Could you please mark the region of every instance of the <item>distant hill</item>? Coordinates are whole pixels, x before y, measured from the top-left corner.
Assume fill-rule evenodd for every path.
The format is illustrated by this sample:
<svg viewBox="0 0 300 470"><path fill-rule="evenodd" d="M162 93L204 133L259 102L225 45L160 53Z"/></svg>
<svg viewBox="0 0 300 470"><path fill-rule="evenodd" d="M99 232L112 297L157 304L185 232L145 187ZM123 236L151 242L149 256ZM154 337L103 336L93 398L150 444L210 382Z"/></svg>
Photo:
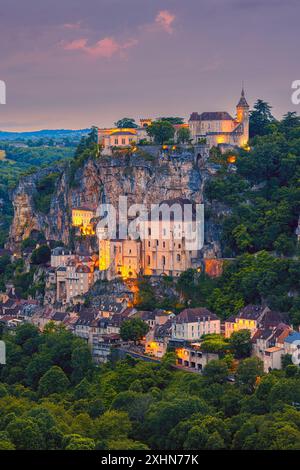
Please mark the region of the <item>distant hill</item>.
<svg viewBox="0 0 300 470"><path fill-rule="evenodd" d="M82 136L87 135L90 131L89 127L86 129L73 130L67 129L47 130L43 130L24 132L18 132L0 131L0 140L22 140L31 139L50 138L54 139L65 138L79 138Z"/></svg>

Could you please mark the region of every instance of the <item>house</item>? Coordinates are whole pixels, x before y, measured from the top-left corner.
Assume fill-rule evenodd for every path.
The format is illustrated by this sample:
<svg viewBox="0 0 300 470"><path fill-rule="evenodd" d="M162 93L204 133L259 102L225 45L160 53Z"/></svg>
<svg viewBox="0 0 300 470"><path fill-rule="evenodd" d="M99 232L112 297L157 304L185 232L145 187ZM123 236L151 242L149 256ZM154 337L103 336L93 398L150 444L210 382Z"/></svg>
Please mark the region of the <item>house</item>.
<svg viewBox="0 0 300 470"><path fill-rule="evenodd" d="M264 364L264 371L268 372L273 369L281 369L281 358L284 353L284 341L291 334L292 328L288 325L283 323L279 323L275 326L269 325L260 327L255 333L252 338L252 345L253 343L252 351L253 355L260 358Z"/></svg>
<svg viewBox="0 0 300 470"><path fill-rule="evenodd" d="M86 293L94 283L94 261L88 257L72 257L67 261L65 266L59 266L56 270L56 293L57 301L64 303L69 303L73 298L80 297Z"/></svg>
<svg viewBox="0 0 300 470"><path fill-rule="evenodd" d="M269 372L270 370L277 369L281 369L282 367L282 356L284 351L282 347L276 346L272 346L274 347L266 348L263 361L264 365L264 372Z"/></svg>
<svg viewBox="0 0 300 470"><path fill-rule="evenodd" d="M66 266L67 262L73 257L74 259L75 255L74 254L73 256L71 251L63 247L55 247L51 252L51 267L53 268L57 268L62 266Z"/></svg>
<svg viewBox="0 0 300 470"><path fill-rule="evenodd" d="M120 343L120 335L116 334L106 334L100 338L96 336L92 338L91 348L92 356L93 360L96 364L107 363L110 357L112 348L116 346Z"/></svg>
<svg viewBox="0 0 300 470"><path fill-rule="evenodd" d="M203 112L200 114L197 112L193 112L189 119L189 126L193 143L197 144L205 141L209 148L220 145L229 147L236 146L245 146L248 144L249 136L249 106L246 100L244 89L242 89L241 96L236 107L236 116L234 119L227 111L209 112Z"/></svg>
<svg viewBox="0 0 300 470"><path fill-rule="evenodd" d="M289 335L285 338L284 343L284 354L288 354L292 356L292 362L297 365L299 365L300 363L300 334L299 332L291 331Z"/></svg>
<svg viewBox="0 0 300 470"><path fill-rule="evenodd" d="M168 319L167 321L162 324L156 324L153 329L152 329L147 333L145 343L145 353L158 358L162 358L167 351L168 344L172 334L172 320Z"/></svg>
<svg viewBox="0 0 300 470"><path fill-rule="evenodd" d="M155 318L156 316L155 311L138 311L131 317L135 318L139 318L141 319L146 323L147 323L150 329L154 327L155 325Z"/></svg>
<svg viewBox="0 0 300 470"><path fill-rule="evenodd" d="M103 154L107 155L111 155L114 148L128 148L138 143L143 140L150 142L151 140L147 132L147 127L152 124L152 119L140 119L139 125L135 128L98 128L98 143L102 148Z"/></svg>
<svg viewBox="0 0 300 470"><path fill-rule="evenodd" d="M218 354L201 351L201 343L192 343L192 345L179 347L175 349L176 354L177 358L177 365L201 372L202 372L204 368L210 361L220 359Z"/></svg>
<svg viewBox="0 0 300 470"><path fill-rule="evenodd" d="M74 326L74 333L75 335L87 340L88 342L90 337L94 323L95 320L99 318L99 313L97 309L89 308L84 308L79 312L79 316Z"/></svg>
<svg viewBox="0 0 300 470"><path fill-rule="evenodd" d="M225 320L224 325L224 329L223 333L225 337L225 338L229 338L234 331L234 327L236 319L236 317L235 316L231 316Z"/></svg>
<svg viewBox="0 0 300 470"><path fill-rule="evenodd" d="M113 315L120 314L126 310L127 306L127 301L123 299L124 300L119 300L119 301L111 299L111 297L102 300L99 306L99 312L101 317L105 318L109 318L113 316Z"/></svg>
<svg viewBox="0 0 300 470"><path fill-rule="evenodd" d="M205 308L186 308L182 312L172 319L172 338L185 340L188 341L195 341L200 339L204 334L220 334L221 329L220 320L216 315Z"/></svg>
<svg viewBox="0 0 300 470"><path fill-rule="evenodd" d="M270 309L266 307L259 305L254 305L250 304L242 308L239 312L235 317L231 316L228 320L225 320L225 337L229 337L234 331L238 331L242 329L246 329L250 330L252 337L258 328L261 324L266 314Z"/></svg>

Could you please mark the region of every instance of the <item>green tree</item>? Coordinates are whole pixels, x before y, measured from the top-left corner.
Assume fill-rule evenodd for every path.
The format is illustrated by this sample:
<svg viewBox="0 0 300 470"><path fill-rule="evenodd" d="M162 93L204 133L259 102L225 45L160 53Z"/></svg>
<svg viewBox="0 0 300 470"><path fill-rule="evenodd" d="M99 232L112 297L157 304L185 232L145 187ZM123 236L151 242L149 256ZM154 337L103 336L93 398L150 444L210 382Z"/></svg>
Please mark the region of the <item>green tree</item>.
<svg viewBox="0 0 300 470"><path fill-rule="evenodd" d="M270 124L274 123L275 120L271 113L272 107L266 102L260 99L255 102L254 109L250 113L250 137L253 137L257 135L264 135L270 133Z"/></svg>
<svg viewBox="0 0 300 470"><path fill-rule="evenodd" d="M191 139L191 134L189 128L188 128L183 127L179 129L177 133L177 139L179 143L188 143Z"/></svg>
<svg viewBox="0 0 300 470"><path fill-rule="evenodd" d="M72 376L72 382L78 383L91 373L93 369L92 358L90 350L86 344L81 344L81 345L73 349L71 357L71 365L73 369Z"/></svg>
<svg viewBox="0 0 300 470"><path fill-rule="evenodd" d="M162 121L167 122L173 125L179 125L184 123L184 119L180 117L163 117L159 118L159 121Z"/></svg>
<svg viewBox="0 0 300 470"><path fill-rule="evenodd" d="M138 127L133 118L128 118L126 117L119 120L115 123L115 126L118 128L136 128Z"/></svg>
<svg viewBox="0 0 300 470"><path fill-rule="evenodd" d="M43 442L38 425L34 421L30 419L19 418L15 418L7 426L6 430L11 440L18 450L39 450L43 449Z"/></svg>
<svg viewBox="0 0 300 470"><path fill-rule="evenodd" d="M257 379L263 375L263 364L261 360L256 357L248 358L243 360L238 366L236 375L237 383L246 393L253 393L255 386L257 382Z"/></svg>
<svg viewBox="0 0 300 470"><path fill-rule="evenodd" d="M35 265L45 264L49 262L51 257L51 252L50 248L46 245L43 245L38 248L37 248L32 252L31 259L31 263Z"/></svg>
<svg viewBox="0 0 300 470"><path fill-rule="evenodd" d="M120 438L127 438L129 433L132 429L132 425L129 418L127 413L122 411L110 410L112 411L107 411L101 416L97 418L94 422L94 429L93 434L96 439L103 440L116 440Z"/></svg>
<svg viewBox="0 0 300 470"><path fill-rule="evenodd" d="M121 325L120 332L121 338L125 341L134 341L135 343L139 341L146 335L149 330L149 328L148 324L143 321L143 320L139 318L135 318L133 319L125 320Z"/></svg>
<svg viewBox="0 0 300 470"><path fill-rule="evenodd" d="M203 371L203 374L205 378L208 383L219 383L221 384L225 382L229 374L229 370L227 364L224 360L211 360L205 367Z"/></svg>
<svg viewBox="0 0 300 470"><path fill-rule="evenodd" d="M252 349L251 337L251 333L248 329L244 329L232 333L232 334L229 341L233 351L235 358L239 359L249 357L251 353Z"/></svg>
<svg viewBox="0 0 300 470"><path fill-rule="evenodd" d="M61 368L57 366L52 366L41 378L39 382L38 393L42 396L47 396L54 393L61 393L65 392L68 388L70 384L68 378Z"/></svg>
<svg viewBox="0 0 300 470"><path fill-rule="evenodd" d="M155 143L161 145L165 143L174 138L175 130L173 126L170 122L166 121L154 121L151 125L147 127L147 132L149 136L153 138Z"/></svg>
<svg viewBox="0 0 300 470"><path fill-rule="evenodd" d="M74 435L67 436L65 437L65 441L66 445L65 446L65 450L95 450L95 442L94 440L90 438L82 437L81 435L73 434Z"/></svg>

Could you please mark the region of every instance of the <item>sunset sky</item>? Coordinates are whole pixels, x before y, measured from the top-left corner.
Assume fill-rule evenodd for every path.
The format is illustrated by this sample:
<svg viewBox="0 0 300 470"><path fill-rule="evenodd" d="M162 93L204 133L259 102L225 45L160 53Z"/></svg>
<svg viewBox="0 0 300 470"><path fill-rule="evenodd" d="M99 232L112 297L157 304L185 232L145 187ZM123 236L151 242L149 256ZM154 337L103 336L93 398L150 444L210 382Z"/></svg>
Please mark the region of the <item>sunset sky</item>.
<svg viewBox="0 0 300 470"><path fill-rule="evenodd" d="M277 117L289 110L300 111L291 102L291 82L300 78L299 59L299 28L300 0L75 0L0 0L0 26L0 79L5 81L7 86L7 105L0 105L0 130L35 130L45 128L84 128L92 125L109 126L122 117L152 117L176 115L187 118L192 111L226 110L233 114L244 79L247 98L251 106L258 97L270 102Z"/></svg>

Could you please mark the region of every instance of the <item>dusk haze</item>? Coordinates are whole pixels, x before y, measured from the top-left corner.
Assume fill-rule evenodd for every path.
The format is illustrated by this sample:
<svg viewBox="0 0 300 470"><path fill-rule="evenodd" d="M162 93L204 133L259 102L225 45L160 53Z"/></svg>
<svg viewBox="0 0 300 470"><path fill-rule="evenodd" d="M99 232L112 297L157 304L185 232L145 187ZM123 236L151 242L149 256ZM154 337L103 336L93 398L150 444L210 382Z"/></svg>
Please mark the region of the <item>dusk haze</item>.
<svg viewBox="0 0 300 470"><path fill-rule="evenodd" d="M232 111L243 81L251 104L260 96L272 103L277 117L294 108L290 99L292 81L298 79L298 21L300 6L298 0L188 0L184 2L177 0L126 1L112 0L54 0L50 2L35 0L1 0L1 79L7 84L7 105L0 110L1 130L35 130L43 128L85 128L93 125L112 125L119 117L129 114L133 118L176 114L187 118L192 111L223 110Z"/></svg>
<svg viewBox="0 0 300 470"><path fill-rule="evenodd" d="M300 103L299 32L300 0L0 0L0 457L10 468L15 458L35 468L35 464L97 470L113 467L136 470L145 466L211 468L220 458L229 465L272 468L273 458L283 468L292 468L300 449Z"/></svg>

